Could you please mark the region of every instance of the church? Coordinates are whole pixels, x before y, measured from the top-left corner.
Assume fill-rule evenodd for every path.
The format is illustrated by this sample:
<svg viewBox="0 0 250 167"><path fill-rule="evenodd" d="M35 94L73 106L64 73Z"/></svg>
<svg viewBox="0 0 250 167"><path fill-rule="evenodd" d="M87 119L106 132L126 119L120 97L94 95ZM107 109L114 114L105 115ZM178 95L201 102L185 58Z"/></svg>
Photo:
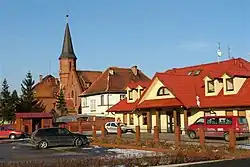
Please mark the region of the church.
<svg viewBox="0 0 250 167"><path fill-rule="evenodd" d="M36 83L33 89L34 91L35 97L39 100L43 101L43 103L46 107L45 112L49 112L53 109L55 109L57 97L60 89L63 89L66 102L70 114L77 114L81 109L81 97L78 97L82 94L91 87L91 86L96 80L103 85L105 85L104 83L107 79L102 75L106 70L102 71L88 70L77 70L76 64L77 58L75 54L70 31L69 23L67 22L66 24L63 43L61 55L59 57L59 79L51 75L44 76L40 76L40 80ZM135 70L134 67L138 67L133 65L133 68L121 68L124 70L122 71L123 79L119 77L112 79L119 84L119 89L123 92L126 86L130 82L135 82L139 80L151 80L144 74L140 70L136 69L140 75L130 75L133 74ZM99 84L95 84L95 88L96 86ZM98 79L100 77L102 79Z"/></svg>

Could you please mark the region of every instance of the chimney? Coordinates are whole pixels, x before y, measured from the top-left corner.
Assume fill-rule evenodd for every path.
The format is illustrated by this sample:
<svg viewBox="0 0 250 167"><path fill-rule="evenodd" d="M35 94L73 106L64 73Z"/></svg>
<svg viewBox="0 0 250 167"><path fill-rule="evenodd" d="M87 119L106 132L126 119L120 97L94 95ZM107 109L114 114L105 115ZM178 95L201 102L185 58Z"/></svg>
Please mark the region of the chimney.
<svg viewBox="0 0 250 167"><path fill-rule="evenodd" d="M109 73L110 75L114 75L114 70L113 69L109 69Z"/></svg>
<svg viewBox="0 0 250 167"><path fill-rule="evenodd" d="M39 81L41 82L43 78L43 75L39 75Z"/></svg>
<svg viewBox="0 0 250 167"><path fill-rule="evenodd" d="M137 76L138 74L138 69L136 65L134 66L132 66L131 69L133 73L133 74Z"/></svg>

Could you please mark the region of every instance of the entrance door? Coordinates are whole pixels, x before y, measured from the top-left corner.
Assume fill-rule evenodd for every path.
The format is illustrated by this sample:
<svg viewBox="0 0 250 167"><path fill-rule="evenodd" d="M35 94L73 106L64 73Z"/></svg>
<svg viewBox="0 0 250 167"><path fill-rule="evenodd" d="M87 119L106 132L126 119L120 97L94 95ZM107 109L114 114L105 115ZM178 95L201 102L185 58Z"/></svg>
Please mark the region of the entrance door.
<svg viewBox="0 0 250 167"><path fill-rule="evenodd" d="M174 131L173 132L174 127L173 129L174 125L174 122L173 113L167 113L167 132L169 133L173 133Z"/></svg>

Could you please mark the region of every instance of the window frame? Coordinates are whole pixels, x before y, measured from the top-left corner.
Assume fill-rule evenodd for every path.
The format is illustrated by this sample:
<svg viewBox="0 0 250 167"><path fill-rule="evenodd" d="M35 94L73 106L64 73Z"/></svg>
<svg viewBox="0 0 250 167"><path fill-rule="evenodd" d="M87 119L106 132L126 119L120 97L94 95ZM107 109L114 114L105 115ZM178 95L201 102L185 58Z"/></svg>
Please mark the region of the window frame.
<svg viewBox="0 0 250 167"><path fill-rule="evenodd" d="M163 86L159 88L157 92L157 96L165 96L170 95L170 93L168 89L164 86ZM166 92L165 93L165 91L166 91Z"/></svg>
<svg viewBox="0 0 250 167"><path fill-rule="evenodd" d="M209 80L211 81L207 81L207 92L210 93L214 93L215 91L215 85L214 80ZM211 90L209 86L211 82L212 86L213 84L213 89Z"/></svg>
<svg viewBox="0 0 250 167"><path fill-rule="evenodd" d="M133 90L129 90L128 92L128 96L129 100L133 100Z"/></svg>
<svg viewBox="0 0 250 167"><path fill-rule="evenodd" d="M96 104L96 100L95 99L91 99L90 102L90 110L91 112L95 112L96 110L96 106L97 108Z"/></svg>
<svg viewBox="0 0 250 167"><path fill-rule="evenodd" d="M100 105L103 106L104 104L104 95L100 95Z"/></svg>
<svg viewBox="0 0 250 167"><path fill-rule="evenodd" d="M88 106L87 102L87 98L85 96L82 101L84 101L81 103L83 103L82 107L87 107Z"/></svg>
<svg viewBox="0 0 250 167"><path fill-rule="evenodd" d="M233 78L227 78L226 81L226 91L234 91L234 82ZM228 82L231 82L232 81L232 82L231 85L232 83L232 88L229 89L228 86Z"/></svg>

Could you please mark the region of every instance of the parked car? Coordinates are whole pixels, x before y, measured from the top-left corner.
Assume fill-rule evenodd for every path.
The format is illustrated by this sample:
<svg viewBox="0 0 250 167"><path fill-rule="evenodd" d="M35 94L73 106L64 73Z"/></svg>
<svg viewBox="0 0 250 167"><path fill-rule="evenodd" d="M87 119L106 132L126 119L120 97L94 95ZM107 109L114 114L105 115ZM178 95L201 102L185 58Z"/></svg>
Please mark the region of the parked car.
<svg viewBox="0 0 250 167"><path fill-rule="evenodd" d="M132 127L128 127L127 125L121 123L113 122L108 122L105 124L105 128L108 134L109 133L117 133L117 127L120 126L122 131L122 133L132 132L133 133L135 132L133 128Z"/></svg>
<svg viewBox="0 0 250 167"><path fill-rule="evenodd" d="M224 138L224 140L229 141L229 130L231 129L235 130L236 138L245 138L249 137L249 126L246 117L236 116L207 116L205 117L201 117L195 121L192 125L189 126L187 130L188 136L192 139L198 138L199 137L198 132L199 127L204 129L205 137L215 137Z"/></svg>
<svg viewBox="0 0 250 167"><path fill-rule="evenodd" d="M78 147L89 145L89 144L91 141L84 135L77 133L73 133L66 129L67 128L62 128L55 127L51 128L42 128L37 130L32 133L30 142L36 147L43 149L45 149L52 146L61 146L74 145Z"/></svg>
<svg viewBox="0 0 250 167"><path fill-rule="evenodd" d="M12 127L9 125L1 125L0 128L0 138L6 138L13 139L20 138L25 136L24 133L24 132L16 130Z"/></svg>

